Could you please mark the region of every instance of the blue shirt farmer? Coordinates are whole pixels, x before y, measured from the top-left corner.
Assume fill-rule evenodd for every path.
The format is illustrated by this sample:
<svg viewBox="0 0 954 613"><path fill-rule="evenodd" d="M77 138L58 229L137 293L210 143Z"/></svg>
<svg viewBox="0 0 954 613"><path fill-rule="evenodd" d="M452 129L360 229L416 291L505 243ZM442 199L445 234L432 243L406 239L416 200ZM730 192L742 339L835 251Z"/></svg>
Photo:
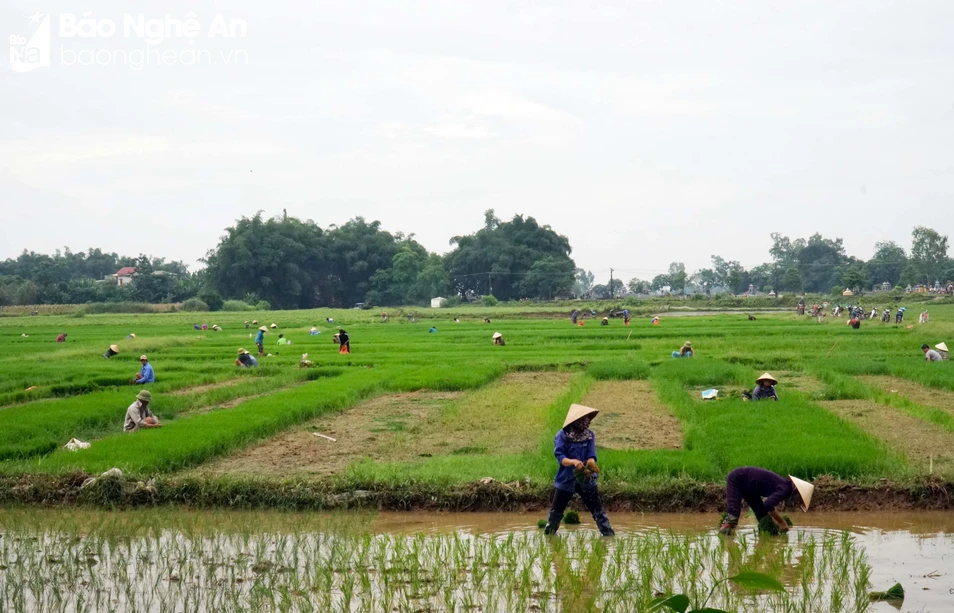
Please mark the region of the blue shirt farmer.
<svg viewBox="0 0 954 613"><path fill-rule="evenodd" d="M260 330L259 330L256 335L254 342L257 344L264 344L264 331Z"/></svg>
<svg viewBox="0 0 954 613"><path fill-rule="evenodd" d="M143 364L140 374L141 376L136 383L139 384L153 383L155 381L154 372L152 365L148 363Z"/></svg>
<svg viewBox="0 0 954 613"><path fill-rule="evenodd" d="M588 441L578 442L570 441L566 436L565 431L561 429L557 434L554 441L554 454L559 466L554 483L555 488L570 492L574 491L574 486L577 472L574 468L561 465L564 458L568 458L581 461L585 464L590 459L597 460L595 444L595 435L589 437ZM596 480L596 474L590 478Z"/></svg>

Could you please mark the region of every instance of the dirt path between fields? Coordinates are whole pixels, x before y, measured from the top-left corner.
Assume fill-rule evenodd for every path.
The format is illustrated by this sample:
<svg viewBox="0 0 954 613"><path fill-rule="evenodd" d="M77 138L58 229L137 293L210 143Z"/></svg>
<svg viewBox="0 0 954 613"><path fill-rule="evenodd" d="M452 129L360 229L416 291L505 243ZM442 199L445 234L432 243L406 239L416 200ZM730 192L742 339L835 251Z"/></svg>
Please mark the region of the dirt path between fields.
<svg viewBox="0 0 954 613"><path fill-rule="evenodd" d="M214 390L236 385L247 380L244 378L231 379L231 380L179 389L169 392L168 395L175 396L199 394Z"/></svg>
<svg viewBox="0 0 954 613"><path fill-rule="evenodd" d="M198 473L287 474L296 473L325 475L341 472L355 460L406 461L422 457L498 453L510 454L537 448L546 422L546 410L565 388L571 376L567 373L545 372L511 373L495 383L471 393L423 391L400 394L388 394L367 400L344 412L328 415L293 429L265 442L199 468ZM333 441L316 435L317 432L337 440Z"/></svg>
<svg viewBox="0 0 954 613"><path fill-rule="evenodd" d="M954 392L932 388L900 378L887 376L861 376L857 378L870 386L891 394L898 394L926 407L937 408L954 416Z"/></svg>
<svg viewBox="0 0 954 613"><path fill-rule="evenodd" d="M954 435L894 408L867 400L840 400L819 403L824 407L843 418L857 425L867 433L883 441L889 447L905 455L910 466L920 473L927 474L931 469L932 461L934 473L954 474Z"/></svg>
<svg viewBox="0 0 954 613"><path fill-rule="evenodd" d="M678 420L657 398L655 391L647 381L601 381L594 384L581 402L585 405L599 409L600 413L593 425L599 446L619 450L642 449L678 449L682 447L683 436Z"/></svg>

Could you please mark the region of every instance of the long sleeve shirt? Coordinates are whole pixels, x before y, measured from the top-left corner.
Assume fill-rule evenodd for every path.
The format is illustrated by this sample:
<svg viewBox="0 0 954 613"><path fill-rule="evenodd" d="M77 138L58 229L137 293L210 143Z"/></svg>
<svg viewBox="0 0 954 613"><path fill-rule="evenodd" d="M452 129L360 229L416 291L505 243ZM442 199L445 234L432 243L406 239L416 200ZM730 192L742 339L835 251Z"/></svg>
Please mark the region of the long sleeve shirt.
<svg viewBox="0 0 954 613"><path fill-rule="evenodd" d="M263 344L264 342L264 332L261 330L259 330L255 337L254 342L257 344Z"/></svg>
<svg viewBox="0 0 954 613"><path fill-rule="evenodd" d="M775 510L776 506L787 499L794 492L794 485L790 479L763 468L748 466L733 470L728 477L727 488L732 488L738 496L750 501L750 506L758 499L762 498L762 509L766 513Z"/></svg>
<svg viewBox="0 0 954 613"><path fill-rule="evenodd" d="M153 383L155 380L154 371L151 365L147 361L147 363L143 365L140 374L141 375L136 384L140 384Z"/></svg>
<svg viewBox="0 0 954 613"><path fill-rule="evenodd" d="M153 413L149 410L148 406L142 406L139 400L137 400L128 407L125 418L124 431L129 432L133 432L137 430L142 426L145 419L149 417L154 417Z"/></svg>
<svg viewBox="0 0 954 613"><path fill-rule="evenodd" d="M572 442L566 436L565 431L561 429L555 436L554 445L554 454L559 466L555 479L554 485L557 489L573 492L577 470L571 467L563 466L562 461L567 458L580 461L585 464L589 459L597 460L595 441L595 435L585 442Z"/></svg>
<svg viewBox="0 0 954 613"><path fill-rule="evenodd" d="M758 383L752 393L752 400L773 399L777 401L779 399L776 391L775 386L764 387Z"/></svg>
<svg viewBox="0 0 954 613"><path fill-rule="evenodd" d="M943 359L942 355L938 352L930 348L925 354L927 361L942 361Z"/></svg>

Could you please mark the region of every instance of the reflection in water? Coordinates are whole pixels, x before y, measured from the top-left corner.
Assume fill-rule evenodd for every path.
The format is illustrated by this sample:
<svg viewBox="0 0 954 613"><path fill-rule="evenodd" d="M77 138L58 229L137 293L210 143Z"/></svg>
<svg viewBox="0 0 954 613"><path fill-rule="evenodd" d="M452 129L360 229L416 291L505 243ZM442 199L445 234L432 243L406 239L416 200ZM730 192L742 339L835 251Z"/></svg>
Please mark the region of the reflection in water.
<svg viewBox="0 0 954 613"><path fill-rule="evenodd" d="M334 514L259 512L208 512L156 509L111 513L74 509L64 510L8 509L0 512L0 610L99 610L105 606L139 610L449 610L480 606L480 610L641 611L657 592L687 594L696 604L703 602L716 581L744 569L776 576L790 588L785 596L753 595L726 584L719 585L710 604L741 611L893 611L888 603L867 603L868 584L879 590L900 581L907 592L904 611L953 611L954 519L950 513L840 514L816 513L792 517L800 525L786 537L757 538L751 523L729 540L715 535L716 516L613 514L619 537L603 540L590 522L565 529L562 537L545 538L536 527L537 514Z"/></svg>

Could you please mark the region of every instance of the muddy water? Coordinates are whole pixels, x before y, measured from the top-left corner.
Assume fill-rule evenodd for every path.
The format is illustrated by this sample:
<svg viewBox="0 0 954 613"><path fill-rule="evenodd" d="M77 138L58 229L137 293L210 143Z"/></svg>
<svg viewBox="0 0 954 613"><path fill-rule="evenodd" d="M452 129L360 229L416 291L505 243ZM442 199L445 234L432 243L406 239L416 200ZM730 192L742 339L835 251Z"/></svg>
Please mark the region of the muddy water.
<svg viewBox="0 0 954 613"><path fill-rule="evenodd" d="M0 508L0 543L13 548L40 537L38 562L31 572L42 578L43 565L55 564L56 577L74 572L66 554L71 542L90 533L116 533L133 538L157 534L152 546L172 543L171 562L207 542L207 535L219 540L214 548L207 545L200 558L215 557L220 545L226 551L257 542L269 548L282 541L282 535L306 533L339 534L369 532L385 535L477 535L537 534L536 523L544 514L467 513L409 513L347 514L214 511L192 511L176 509L151 509L111 513L78 509L54 510ZM900 611L935 612L954 611L954 512L911 512L903 513L815 513L792 515L797 527L787 538L793 544L808 535L829 539L833 530L850 532L855 542L864 550L871 568L871 588L883 590L900 581L907 595ZM710 540L716 518L710 514L615 514L610 517L623 541L635 535L666 531L682 535L701 535L703 540ZM95 575L105 577L102 589L116 583L123 563L110 558L110 543L99 552L81 554L99 556L100 563L89 571ZM176 595L179 584L169 579L179 567L155 568L155 584L165 586L162 593ZM0 602L6 590L14 594L19 579L9 574L15 567L7 560L9 567L0 572ZM583 525L561 530L571 538L595 532L590 518L583 516ZM125 552L131 564L141 556L127 545L118 546L118 554ZM887 603L874 603L869 610L887 613L897 610ZM737 541L751 536L753 525L743 523ZM145 599L142 610L152 610L151 600ZM215 608L221 602L211 599L206 604ZM206 593L216 594L216 588L203 587ZM239 587L221 594L230 598ZM216 577L216 585L230 578ZM59 608L40 607L32 610L55 610Z"/></svg>
<svg viewBox="0 0 954 613"><path fill-rule="evenodd" d="M884 590L898 582L904 585L906 596L901 610L926 613L954 612L954 512L902 512L880 513L834 512L828 513L792 515L797 530L820 533L826 530L846 530L851 532L866 552L872 569L871 582L874 590ZM387 532L436 533L464 531L476 534L536 530L537 521L545 517L544 513L528 514L484 513L462 514L413 514L383 513L377 515L371 526L376 530ZM706 514L634 514L616 513L611 518L617 532L645 532L661 529L684 533L703 533L712 530L716 517ZM581 513L582 525L563 530L595 530L591 519ZM887 603L873 603L872 612L890 612L898 610ZM743 522L739 530L745 530L747 525Z"/></svg>

